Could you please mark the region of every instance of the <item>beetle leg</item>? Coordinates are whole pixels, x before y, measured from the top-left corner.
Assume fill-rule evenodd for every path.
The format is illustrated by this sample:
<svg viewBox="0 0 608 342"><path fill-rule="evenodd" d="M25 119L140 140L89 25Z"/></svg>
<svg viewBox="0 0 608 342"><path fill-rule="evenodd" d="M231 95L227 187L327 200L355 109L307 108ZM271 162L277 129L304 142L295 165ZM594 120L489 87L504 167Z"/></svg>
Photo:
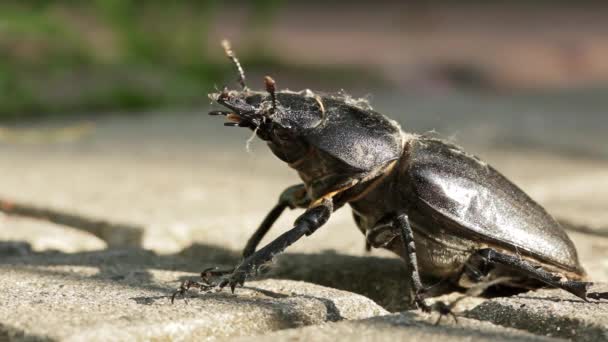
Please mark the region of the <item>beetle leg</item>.
<svg viewBox="0 0 608 342"><path fill-rule="evenodd" d="M276 221L287 207L293 209L297 207L306 207L310 202L303 183L297 185L291 186L284 190L280 196L279 201L267 215L254 233L249 239L242 253L244 258L251 256L255 251L260 242ZM201 272L201 279L204 284L211 285L210 278L215 277L228 275L234 272L235 268L223 270L219 270L214 268L210 268ZM187 290L182 283L179 290L173 295L173 299L178 294L183 296ZM188 288L196 286L197 282L189 281Z"/></svg>
<svg viewBox="0 0 608 342"><path fill-rule="evenodd" d="M267 215L254 233L249 239L244 249L242 254L245 259L254 253L258 245L263 238L283 212L288 206L291 210L297 207L305 207L309 205L310 200L308 197L304 184L300 184L291 186L284 190L280 196L279 201Z"/></svg>
<svg viewBox="0 0 608 342"><path fill-rule="evenodd" d="M561 280L561 277L546 271L540 267L529 263L517 257L499 252L491 248L487 248L477 251L476 255L484 259L491 264L504 266L527 276L538 280L548 285L565 290L586 301L587 301L587 289L593 283L579 281Z"/></svg>
<svg viewBox="0 0 608 342"><path fill-rule="evenodd" d="M263 238L283 212L288 206L286 203L279 201L266 216L260 225L254 233L249 239L242 253L243 257L246 258L254 253L258 245Z"/></svg>
<svg viewBox="0 0 608 342"><path fill-rule="evenodd" d="M453 307L452 303L448 304L447 304L441 301L438 301L431 306L432 310L438 312L438 317L435 323L434 324L436 327L440 323L443 317L451 316L456 324L458 321L456 314L452 311Z"/></svg>
<svg viewBox="0 0 608 342"><path fill-rule="evenodd" d="M173 304L175 299L178 294L181 296L187 304L186 293L190 288L197 288L201 291L207 291L211 289L217 285L210 282L209 279L210 276L215 275L222 274L222 271L217 271L213 266L212 268L208 268L201 272L201 282L191 281L193 280L187 280L183 281L178 289L172 294L171 299L171 303Z"/></svg>
<svg viewBox="0 0 608 342"><path fill-rule="evenodd" d="M439 301L430 306L426 301L424 294L425 290L421 280L418 268L417 258L413 231L409 222L409 217L405 214L399 214L393 221L393 226L399 230L405 249L407 255L408 269L410 273L410 279L414 292L414 300L417 306L424 312L430 312L434 311L439 313L439 318L435 324L439 324L443 316L451 315L457 322L456 315L452 312L453 305Z"/></svg>
<svg viewBox="0 0 608 342"><path fill-rule="evenodd" d="M419 274L416 251L414 239L413 231L409 222L409 217L405 214L399 214L393 221L393 226L400 232L407 256L408 268L410 275L410 279L414 292L414 299L417 306L425 312L431 312L431 307L426 302L426 301L422 295L424 288Z"/></svg>
<svg viewBox="0 0 608 342"><path fill-rule="evenodd" d="M243 260L243 261L228 278L224 279L218 286L219 290L229 285L233 293L237 284L243 285L246 277L251 274L256 272L259 268L271 260L276 255L282 252L288 247L304 236L310 235L323 225L329 218L333 210L333 200L325 198L317 205L308 209L296 219L294 228L284 233L264 247Z"/></svg>

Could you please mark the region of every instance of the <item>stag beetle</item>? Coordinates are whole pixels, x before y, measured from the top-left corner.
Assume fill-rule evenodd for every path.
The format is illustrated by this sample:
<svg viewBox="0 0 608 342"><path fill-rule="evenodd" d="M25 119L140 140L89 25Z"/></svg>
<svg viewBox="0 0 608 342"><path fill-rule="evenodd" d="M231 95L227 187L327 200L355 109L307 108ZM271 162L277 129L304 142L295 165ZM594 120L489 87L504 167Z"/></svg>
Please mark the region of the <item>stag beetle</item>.
<svg viewBox="0 0 608 342"><path fill-rule="evenodd" d="M277 91L274 80L267 76L265 80L265 91L250 90L246 85L244 71L227 41L223 41L225 52L238 70L241 90L224 90L208 96L213 100L228 109L209 112L227 117L225 125L250 128L265 142L276 156L297 171L303 183L287 188L244 247L242 262L234 269L224 273L224 278L217 284L209 283L209 276L222 274L209 269L203 272L203 282L185 281L175 294L184 294L191 286L204 289L242 286L246 278L299 239L312 234L327 222L333 212L346 204L351 206L357 227L365 235L367 248L387 248L406 260L415 304L425 312L432 309L427 302L428 292L421 279L440 279L452 289L467 289L483 280L508 279L508 287L528 289L547 285L563 289L587 301L589 285L573 244L555 219L518 187L489 165L455 145L438 139L405 133L396 122L371 109L367 101L354 99L343 93L329 94L306 90L297 92L285 90ZM293 228L256 252L257 245L286 208L304 208L305 212L295 220Z"/></svg>

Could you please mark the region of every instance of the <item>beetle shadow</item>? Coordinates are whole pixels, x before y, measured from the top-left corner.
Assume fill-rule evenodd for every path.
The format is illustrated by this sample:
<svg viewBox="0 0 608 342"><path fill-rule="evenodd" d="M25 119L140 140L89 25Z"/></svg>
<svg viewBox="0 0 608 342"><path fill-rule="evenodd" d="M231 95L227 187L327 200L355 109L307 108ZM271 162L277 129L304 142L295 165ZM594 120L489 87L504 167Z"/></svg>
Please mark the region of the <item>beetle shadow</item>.
<svg viewBox="0 0 608 342"><path fill-rule="evenodd" d="M109 249L88 252L68 253L53 251L33 252L26 242L13 242L0 245L9 247L0 249L0 265L19 266L85 266L98 268L98 272L90 277L62 271L41 269L28 269L28 272L35 272L45 274L61 274L96 281L115 283L157 291L167 295L131 298L139 304L148 305L160 299L167 300L177 288L180 282L187 279L196 280L203 269L216 266L222 269L230 269L241 260L240 252L212 244L196 243L174 254L161 255L141 248ZM333 250L314 254L296 253L285 253L277 257L273 265L252 280L265 279L280 279L302 281L362 295L372 300L391 312L413 309L410 298L410 290L405 266L400 259L387 257L365 256L355 256L338 253ZM173 287L165 282L161 284L154 277L151 270L178 271L192 273L192 276L177 276ZM537 298L532 295L528 298L543 300L583 303L583 300L544 298ZM271 298L273 293L265 293L263 289L256 289Z"/></svg>
<svg viewBox="0 0 608 342"><path fill-rule="evenodd" d="M405 265L402 260L395 257L359 256L347 255L330 250L318 253L294 253L286 252L276 257L271 266L260 271L261 275L250 279L280 279L302 281L359 294L371 299L391 312L415 308L410 300L410 288ZM179 253L181 257L185 256L193 262L189 266L189 271L200 272L205 268L217 266L221 269L228 269L233 267L241 260L240 254L217 246L196 243Z"/></svg>
<svg viewBox="0 0 608 342"><path fill-rule="evenodd" d="M11 253L0 249L0 265L15 267L24 266L85 266L98 268L96 274L88 276L82 276L75 273L63 272L70 276L85 278L96 281L114 282L164 292L169 297L184 279L196 280L203 269L216 266L222 269L229 269L235 266L241 259L239 252L212 244L196 243L174 254L160 254L140 248L110 248L102 250L73 253L66 253L55 251L33 252L26 242L13 242L21 248ZM315 254L295 253L285 253L277 257L273 265L252 280L265 279L280 279L302 281L359 294L371 299L391 312L413 308L409 298L410 291L404 264L400 259L395 258L368 256L352 256L330 251ZM152 269L193 273L192 275L176 277L174 286L161 286L152 273ZM141 298L133 299L143 304L151 303L163 296L152 298ZM28 268L28 272L49 273L46 269Z"/></svg>
<svg viewBox="0 0 608 342"><path fill-rule="evenodd" d="M86 216L71 212L48 207L37 206L26 203L17 202L0 198L0 212L9 216L44 221L72 229L83 231L93 235L104 241L110 248L119 247L141 247L145 227L139 225L121 222L110 221L103 219Z"/></svg>
<svg viewBox="0 0 608 342"><path fill-rule="evenodd" d="M0 256L22 256L28 263L42 265L78 265L98 267L99 271L93 278L111 281L137 280L141 287L153 283L153 277L148 270L157 269L198 273L205 268L217 266L223 269L230 269L240 261L240 252L212 244L196 243L174 254L160 255L142 248L141 244L144 227L87 218L69 213L40 208L21 208L32 211L45 220L72 228L89 232L103 239L108 244L108 249L99 251L75 253L71 254L51 251L33 253L27 243L13 242L0 246ZM271 278L303 281L360 294L371 299L388 310L393 312L414 308L410 299L411 292L407 274L402 260L396 258L369 256L355 256L337 253L333 250L314 254L294 253L284 253L277 257L273 266L259 278ZM125 262L139 270L117 271L117 266ZM195 277L180 277L176 282L176 288L181 280ZM11 262L7 260L0 260L0 264ZM142 298L143 302L149 301Z"/></svg>
<svg viewBox="0 0 608 342"><path fill-rule="evenodd" d="M187 303L191 300L200 300L204 301L213 300L218 298L227 298L234 303L245 304L252 304L271 307L276 306L276 300L286 299L301 298L307 299L319 302L325 307L326 316L324 321L335 322L345 319L342 315L337 305L330 299L304 294L290 293L289 295L251 286L244 285L242 289L250 290L262 294L265 298L246 298L225 292L192 294L188 294L181 299ZM159 299L165 299L167 296L158 296L156 297L134 297L129 299L135 300L139 304L150 305ZM295 321L302 321L303 317L298 317ZM299 314L296 312L291 312L289 314Z"/></svg>

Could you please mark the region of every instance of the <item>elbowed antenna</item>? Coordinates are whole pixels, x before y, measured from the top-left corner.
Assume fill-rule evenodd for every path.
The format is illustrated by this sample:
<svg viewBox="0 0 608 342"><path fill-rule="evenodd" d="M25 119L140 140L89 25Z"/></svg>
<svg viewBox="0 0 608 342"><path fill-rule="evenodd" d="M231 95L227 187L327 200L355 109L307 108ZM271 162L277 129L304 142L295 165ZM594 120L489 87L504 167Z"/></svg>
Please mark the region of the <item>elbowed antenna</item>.
<svg viewBox="0 0 608 342"><path fill-rule="evenodd" d="M264 80L266 91L270 94L272 102L272 112L270 113L274 113L276 110L276 88L274 79L269 76L264 76Z"/></svg>
<svg viewBox="0 0 608 342"><path fill-rule="evenodd" d="M246 91L247 87L245 81L246 80L244 71L240 63L237 58L232 49L229 41L225 39L221 43L226 55L233 63L236 67L239 75L239 77L238 81L244 91L245 89Z"/></svg>

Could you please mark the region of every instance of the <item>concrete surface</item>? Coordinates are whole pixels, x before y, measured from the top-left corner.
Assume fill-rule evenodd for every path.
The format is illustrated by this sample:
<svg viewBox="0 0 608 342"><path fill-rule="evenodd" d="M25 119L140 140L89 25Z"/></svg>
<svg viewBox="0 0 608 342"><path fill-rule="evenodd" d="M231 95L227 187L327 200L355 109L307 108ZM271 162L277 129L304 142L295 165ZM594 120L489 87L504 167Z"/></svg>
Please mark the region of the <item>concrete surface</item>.
<svg viewBox="0 0 608 342"><path fill-rule="evenodd" d="M442 320L443 324L435 326L436 317L422 315L412 312L382 316L361 320L345 321L337 323L323 324L311 327L284 330L264 335L244 338L234 338L233 341L340 341L424 341L428 342L443 341L559 341L552 338L532 335L518 330L505 328L475 320L463 318L459 319L457 323L447 319Z"/></svg>
<svg viewBox="0 0 608 342"><path fill-rule="evenodd" d="M568 293L553 289L543 289L508 298L498 298L489 300L467 312L467 317L488 321L501 325L527 330L541 335L552 336L582 341L602 341L608 339L608 310L605 300L601 301L591 300L587 303ZM606 284L592 287L591 292L607 292L608 288Z"/></svg>
<svg viewBox="0 0 608 342"><path fill-rule="evenodd" d="M37 338L47 338L56 340L89 341L173 340L202 339L259 334L271 331L333 321L367 318L389 313L371 300L359 295L302 282L282 280L251 281L234 296L228 292L199 295L194 290L187 294L187 303L179 296L172 306L170 302L171 290L184 273L150 269L155 265L145 270L119 261L126 260L132 261L150 254L136 255L132 252L115 250L86 256L65 256L59 265L40 266L40 256L5 262L0 266L2 274L0 286L3 290L0 299L1 336ZM77 259L86 259L92 266L80 266ZM46 255L43 259L57 261L61 259Z"/></svg>
<svg viewBox="0 0 608 342"><path fill-rule="evenodd" d="M181 300L170 306L167 296L186 278L195 278L202 269L213 266L232 267L239 261L240 250L283 188L299 181L294 173L271 155L262 143L254 142L249 153L244 146L250 132L222 127L218 120L194 113L170 114L158 113L140 117L110 116L93 120L93 132L72 143L0 144L0 198L33 205L88 219L68 227L55 220L37 220L0 214L0 338L47 340L150 340L216 339L274 333L266 337L279 339L359 339L373 335L381 339L415 337L436 340L447 338L458 340L505 340L540 339L549 336L586 340L606 339L608 302L586 304L558 291L538 291L513 297L468 302L455 310L470 317L457 326L445 319L441 327L431 326L436 318L409 312L400 316L374 317L411 308L403 263L389 253L377 249L365 254L363 237L354 226L348 207L337 212L326 226L293 246L273 264L269 272L234 295L227 293L200 295L191 290L187 305ZM550 116L539 144L520 146L496 144L482 134L465 134L461 144L494 165L570 226L569 232L592 281L608 282L608 219L605 206L608 201L608 162L600 151L558 153L562 142L552 145ZM263 242L267 242L289 227L299 212L287 212ZM31 127L62 127L66 122L45 122ZM523 133L504 134L507 143ZM424 128L429 124L413 121L412 127ZM478 320L514 327L520 332Z"/></svg>

